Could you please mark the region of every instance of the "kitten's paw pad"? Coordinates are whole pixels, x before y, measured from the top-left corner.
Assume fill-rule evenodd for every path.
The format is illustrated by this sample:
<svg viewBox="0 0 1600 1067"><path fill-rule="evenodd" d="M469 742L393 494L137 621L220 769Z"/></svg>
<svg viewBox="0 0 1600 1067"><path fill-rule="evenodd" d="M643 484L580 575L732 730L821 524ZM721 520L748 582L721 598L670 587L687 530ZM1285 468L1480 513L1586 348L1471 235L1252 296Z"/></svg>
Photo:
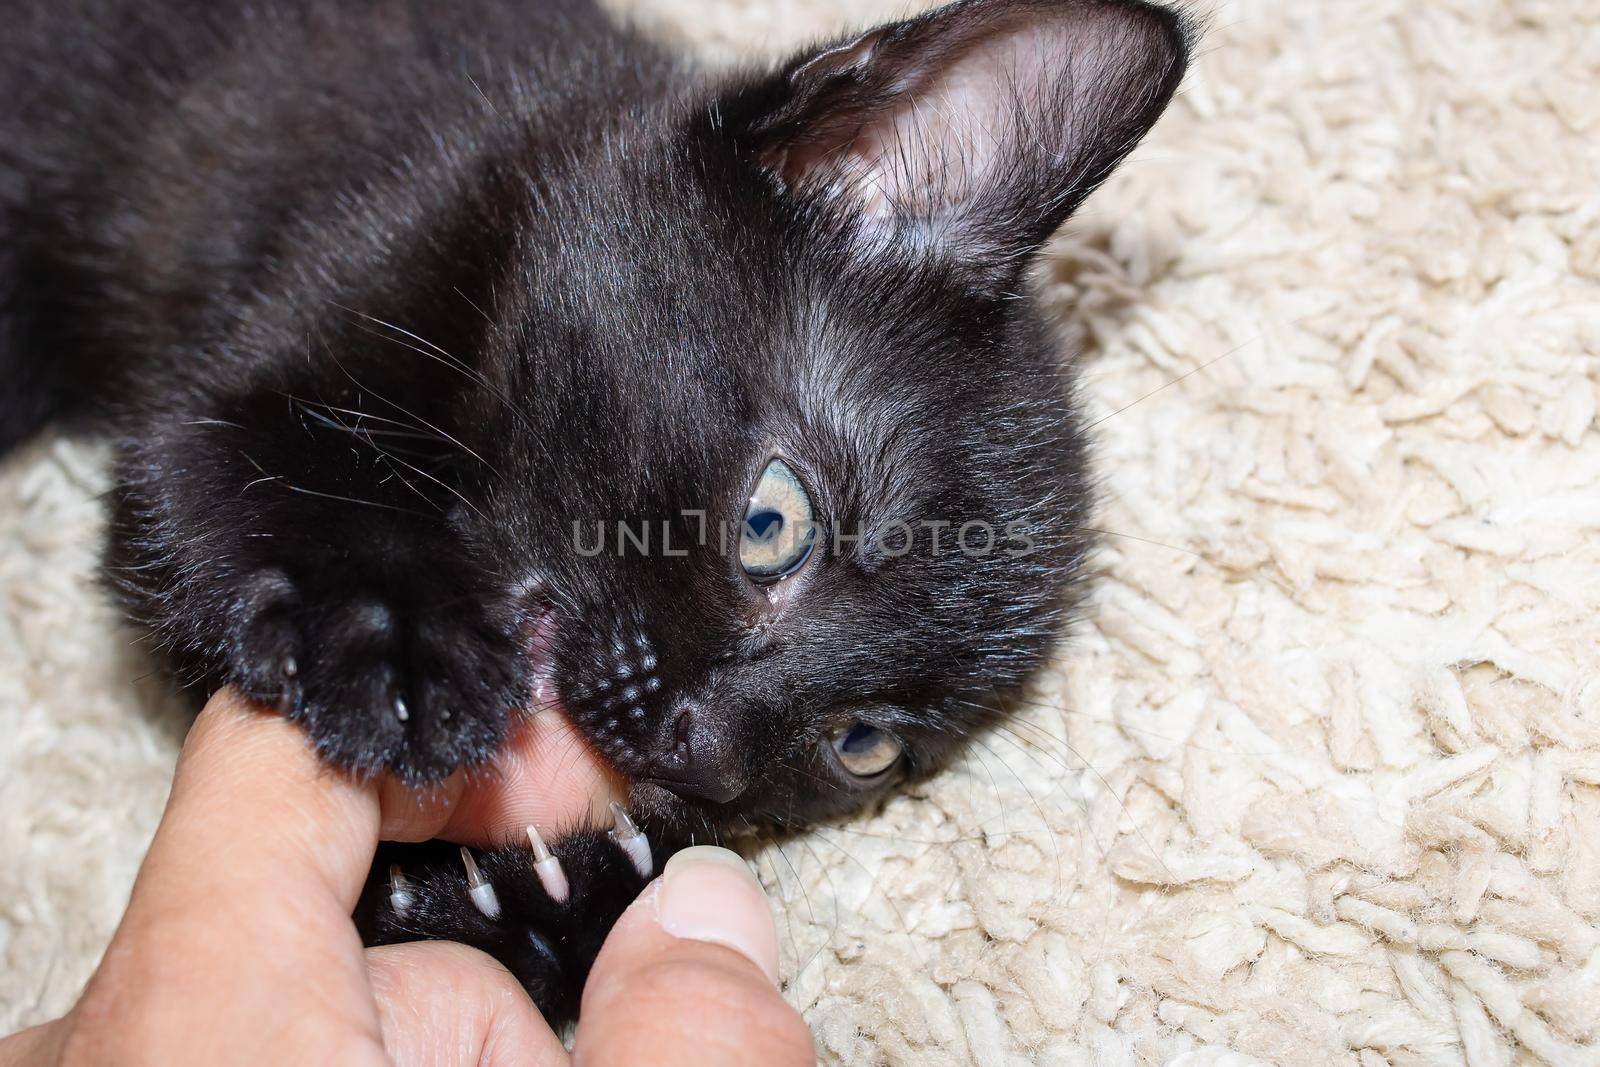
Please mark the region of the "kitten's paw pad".
<svg viewBox="0 0 1600 1067"><path fill-rule="evenodd" d="M296 583L276 569L261 572L244 583L232 678L242 689L303 723L324 759L364 774L389 769L410 783L436 782L464 763L478 763L489 757L502 741L511 709L521 704L524 669L512 636L491 620L474 598L437 586L400 587L380 596L361 589L319 588Z"/></svg>

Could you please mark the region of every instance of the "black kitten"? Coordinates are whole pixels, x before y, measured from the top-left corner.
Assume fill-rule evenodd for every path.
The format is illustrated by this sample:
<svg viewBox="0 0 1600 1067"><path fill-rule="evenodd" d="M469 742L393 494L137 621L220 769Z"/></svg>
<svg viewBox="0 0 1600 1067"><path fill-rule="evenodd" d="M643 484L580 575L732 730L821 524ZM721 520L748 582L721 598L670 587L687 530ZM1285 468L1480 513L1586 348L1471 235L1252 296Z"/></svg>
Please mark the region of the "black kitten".
<svg viewBox="0 0 1600 1067"><path fill-rule="evenodd" d="M58 415L95 420L113 436L117 458L108 574L184 675L207 688L228 682L301 722L329 762L424 783L492 758L521 708L557 706L630 786L630 808L662 858L669 849L750 825L787 828L862 806L905 777L928 773L985 722L1048 650L1086 553L1084 448L1066 374L1025 281L1032 255L1151 126L1183 76L1190 31L1179 14L1138 0L971 0L797 56L778 71L711 77L611 22L585 0L3 0L0 4L0 448ZM375 877L360 914L370 938L457 937L504 959L552 1017L570 1014L599 940L654 867L623 815L619 830L563 837L534 878L527 850L485 855L472 882L440 847L409 851L393 881Z"/></svg>

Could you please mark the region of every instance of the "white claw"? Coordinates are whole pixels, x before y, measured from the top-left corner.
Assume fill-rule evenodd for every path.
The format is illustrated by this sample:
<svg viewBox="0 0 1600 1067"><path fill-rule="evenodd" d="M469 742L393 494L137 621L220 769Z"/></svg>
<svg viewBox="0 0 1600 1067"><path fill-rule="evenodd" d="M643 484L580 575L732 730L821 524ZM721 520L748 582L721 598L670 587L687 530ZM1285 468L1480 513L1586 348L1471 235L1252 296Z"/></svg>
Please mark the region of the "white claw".
<svg viewBox="0 0 1600 1067"><path fill-rule="evenodd" d="M620 803L613 801L609 805L616 825L608 834L628 857L642 878L649 879L653 872L653 859L648 840L633 822Z"/></svg>
<svg viewBox="0 0 1600 1067"><path fill-rule="evenodd" d="M560 862L552 853L540 835L536 826L529 824L526 829L527 835L534 854L534 870L547 894L558 904L564 903L569 899L570 889L568 881Z"/></svg>
<svg viewBox="0 0 1600 1067"><path fill-rule="evenodd" d="M409 911L415 899L412 884L399 865L391 865L389 869L389 901L396 914L403 918Z"/></svg>
<svg viewBox="0 0 1600 1067"><path fill-rule="evenodd" d="M494 919L498 918L501 908L493 886L481 873L471 853L466 847L462 846L460 850L462 861L465 869L470 898L477 909L488 918Z"/></svg>

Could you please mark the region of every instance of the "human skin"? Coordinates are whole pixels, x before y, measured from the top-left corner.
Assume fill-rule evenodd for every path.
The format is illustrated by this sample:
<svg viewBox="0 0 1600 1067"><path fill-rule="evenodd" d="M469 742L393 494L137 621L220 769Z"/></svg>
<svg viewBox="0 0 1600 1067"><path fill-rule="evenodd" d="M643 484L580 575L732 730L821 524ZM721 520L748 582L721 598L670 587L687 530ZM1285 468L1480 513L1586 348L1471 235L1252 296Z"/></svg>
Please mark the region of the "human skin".
<svg viewBox="0 0 1600 1067"><path fill-rule="evenodd" d="M607 787L603 776L550 715L537 717L492 778L456 779L422 800L391 784L356 781L322 767L297 727L224 691L203 710L182 749L167 809L139 874L123 921L78 1003L63 1017L0 1041L0 1067L106 1064L442 1064L623 1065L811 1064L815 1059L809 1032L777 990L777 941L765 897L742 861L720 849L691 849L675 857L614 928L591 973L572 1050L567 1052L510 974L490 957L461 945L433 942L364 949L349 917L380 839L414 840L443 836L473 844L504 840L528 822L557 826L581 819Z"/></svg>

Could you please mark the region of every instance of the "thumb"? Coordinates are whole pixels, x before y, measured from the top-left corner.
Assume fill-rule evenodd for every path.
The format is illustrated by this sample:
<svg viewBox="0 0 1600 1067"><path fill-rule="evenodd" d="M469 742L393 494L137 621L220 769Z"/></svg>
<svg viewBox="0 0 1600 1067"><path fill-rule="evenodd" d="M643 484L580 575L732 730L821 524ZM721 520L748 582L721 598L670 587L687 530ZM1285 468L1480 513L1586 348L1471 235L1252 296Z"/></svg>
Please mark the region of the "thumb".
<svg viewBox="0 0 1600 1067"><path fill-rule="evenodd" d="M816 1062L812 1038L799 1014L784 1001L776 985L777 939L769 905L761 888L742 858L724 849L702 846L678 852L614 927L596 961L585 989L573 1050L574 1064L592 1067L630 1067L635 1064L698 1067L759 1063L767 1067L809 1067Z"/></svg>

